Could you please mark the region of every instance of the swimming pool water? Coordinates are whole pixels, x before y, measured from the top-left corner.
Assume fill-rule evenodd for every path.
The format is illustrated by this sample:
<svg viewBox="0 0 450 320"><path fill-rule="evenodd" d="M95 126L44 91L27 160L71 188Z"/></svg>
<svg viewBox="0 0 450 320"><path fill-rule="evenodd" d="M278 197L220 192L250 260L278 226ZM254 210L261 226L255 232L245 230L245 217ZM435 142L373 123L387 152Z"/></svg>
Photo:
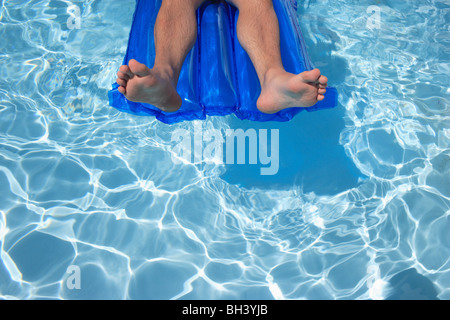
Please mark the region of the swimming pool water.
<svg viewBox="0 0 450 320"><path fill-rule="evenodd" d="M254 123L227 116L169 126L150 118L130 116L108 106L107 94L123 59L135 1L14 1L2 1L0 20L0 274L0 298L7 299L449 299L450 295L449 74L449 38L450 3L436 0L394 1L366 1L310 0L301 2L297 11L311 58L340 93L338 109L300 114L290 123ZM198 128L206 137L214 130L239 129L279 129L279 172L272 176L260 176L260 165L216 163L210 159L174 164L172 132L178 128L193 132ZM73 28L73 11L66 10L73 4L80 9L80 29ZM79 281L80 289L71 285Z"/></svg>

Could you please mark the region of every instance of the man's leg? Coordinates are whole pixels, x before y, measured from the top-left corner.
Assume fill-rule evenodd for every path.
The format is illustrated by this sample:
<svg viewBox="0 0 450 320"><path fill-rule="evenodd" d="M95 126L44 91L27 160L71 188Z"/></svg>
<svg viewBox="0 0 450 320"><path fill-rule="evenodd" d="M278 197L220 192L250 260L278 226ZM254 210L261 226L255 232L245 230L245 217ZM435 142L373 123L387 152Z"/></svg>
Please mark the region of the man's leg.
<svg viewBox="0 0 450 320"><path fill-rule="evenodd" d="M177 111L181 106L182 100L176 90L178 80L182 66L187 55L195 43L197 34L197 28L196 9L206 0L163 0L155 25L155 63L153 68L151 69L135 60L130 60L129 65L124 65L119 68L117 83L121 86L117 89L127 97L131 101L148 103L154 105L164 111L171 112Z"/></svg>
<svg viewBox="0 0 450 320"><path fill-rule="evenodd" d="M308 107L324 99L328 79L320 74L318 69L302 73L298 75L287 73L283 67L280 51L280 35L278 19L273 7L272 0L227 0L239 9L239 16L237 24L237 33L239 41L248 54L254 65L260 81L262 91L257 103L258 109L265 113L275 113L283 109L291 107Z"/></svg>

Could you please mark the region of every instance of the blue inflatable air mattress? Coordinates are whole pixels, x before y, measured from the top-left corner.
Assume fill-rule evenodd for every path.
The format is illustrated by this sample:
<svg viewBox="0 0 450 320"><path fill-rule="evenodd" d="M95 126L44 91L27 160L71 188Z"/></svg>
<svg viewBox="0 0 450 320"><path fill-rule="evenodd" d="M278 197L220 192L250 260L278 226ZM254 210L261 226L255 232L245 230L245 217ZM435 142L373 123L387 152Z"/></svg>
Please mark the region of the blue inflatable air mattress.
<svg viewBox="0 0 450 320"><path fill-rule="evenodd" d="M309 108L292 108L283 110L275 114L264 114L257 109L256 104L261 89L257 74L250 59L238 41L236 33L237 9L224 1L208 1L197 10L198 27L197 41L184 63L179 80L177 90L184 102L178 112L166 113L151 105L129 101L118 90L119 85L115 83L109 94L110 105L121 111L136 115L153 116L162 122L170 124L188 120L204 119L208 116L222 116L234 113L238 118L259 121L288 121L303 110L312 111L335 107L337 103L337 91L333 88L328 88L324 100ZM297 19L295 7L297 1L289 0L272 0L278 17L280 28L281 53L285 69L289 72L297 74L314 68L308 56ZM124 64L128 64L129 60L134 59L152 68L155 58L154 25L162 0L138 0L135 11Z"/></svg>

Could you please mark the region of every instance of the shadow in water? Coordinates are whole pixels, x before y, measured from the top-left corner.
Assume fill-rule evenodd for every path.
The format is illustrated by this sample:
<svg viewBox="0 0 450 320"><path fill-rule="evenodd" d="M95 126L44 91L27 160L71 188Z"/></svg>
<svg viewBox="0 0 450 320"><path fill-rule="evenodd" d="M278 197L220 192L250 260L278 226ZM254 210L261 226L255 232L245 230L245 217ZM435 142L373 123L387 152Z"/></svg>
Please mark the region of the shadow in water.
<svg viewBox="0 0 450 320"><path fill-rule="evenodd" d="M416 269L412 268L398 273L388 281L391 287L391 291L389 296L386 300L439 300L437 296L437 291L432 283L429 279L422 275L418 273Z"/></svg>
<svg viewBox="0 0 450 320"><path fill-rule="evenodd" d="M288 189L294 188L320 195L333 195L357 186L360 179L365 177L356 167L339 142L340 135L345 127L345 111L341 104L337 108L312 112L303 112L297 115L292 121L285 123L268 122L264 123L241 121L232 115L229 122L231 129L279 129L279 170L276 175L268 176L261 176L260 169L264 165L227 165L225 174L221 177L228 182L240 185L247 188ZM341 57L331 54L337 49L335 44L339 42L339 37L334 31L327 28L325 24L316 21L310 26L306 20L302 24L306 23L305 29L310 32L304 35L312 63L322 71L329 79L329 85L337 88L341 103L346 103L347 98L343 91L345 88L344 84L349 72L347 61ZM310 34L314 31L316 35L313 45ZM319 32L322 36L318 37Z"/></svg>
<svg viewBox="0 0 450 320"><path fill-rule="evenodd" d="M304 193L313 192L318 195L325 194L336 194L357 186L359 179L363 177L352 161L346 154L344 148L339 143L340 134L344 127L344 110L340 107L337 108L312 112L302 112L291 121L286 123L269 122L265 123L243 121L231 116L229 123L231 129L255 129L258 133L258 129L279 129L279 169L276 175L261 175L260 168L271 166L262 164L252 165L248 164L248 157L245 164L228 164L222 178L228 182L247 188L280 189L285 190L293 188L302 189ZM268 149L270 154L270 143L268 143Z"/></svg>

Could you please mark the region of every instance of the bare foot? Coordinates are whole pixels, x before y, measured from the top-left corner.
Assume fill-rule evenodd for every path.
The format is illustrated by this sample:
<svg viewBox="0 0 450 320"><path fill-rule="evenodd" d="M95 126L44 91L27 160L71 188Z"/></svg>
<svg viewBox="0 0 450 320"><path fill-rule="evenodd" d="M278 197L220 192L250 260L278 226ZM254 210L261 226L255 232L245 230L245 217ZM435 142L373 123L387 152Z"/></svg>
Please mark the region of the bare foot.
<svg viewBox="0 0 450 320"><path fill-rule="evenodd" d="M294 107L310 107L314 105L319 101L323 100L327 85L328 80L325 76L321 75L319 70L315 69L310 71L306 71L297 75L289 73L282 69L271 69L266 73L262 87L261 94L257 102L258 109L262 112L272 114L284 109Z"/></svg>
<svg viewBox="0 0 450 320"><path fill-rule="evenodd" d="M168 72L164 72L155 68L150 69L145 65L140 63L133 59L129 61L129 65L122 65L117 73L118 79L116 80L120 87L117 89L129 100L135 102L148 103L166 112L176 112L181 106L182 100L176 90L176 83L172 78Z"/></svg>

